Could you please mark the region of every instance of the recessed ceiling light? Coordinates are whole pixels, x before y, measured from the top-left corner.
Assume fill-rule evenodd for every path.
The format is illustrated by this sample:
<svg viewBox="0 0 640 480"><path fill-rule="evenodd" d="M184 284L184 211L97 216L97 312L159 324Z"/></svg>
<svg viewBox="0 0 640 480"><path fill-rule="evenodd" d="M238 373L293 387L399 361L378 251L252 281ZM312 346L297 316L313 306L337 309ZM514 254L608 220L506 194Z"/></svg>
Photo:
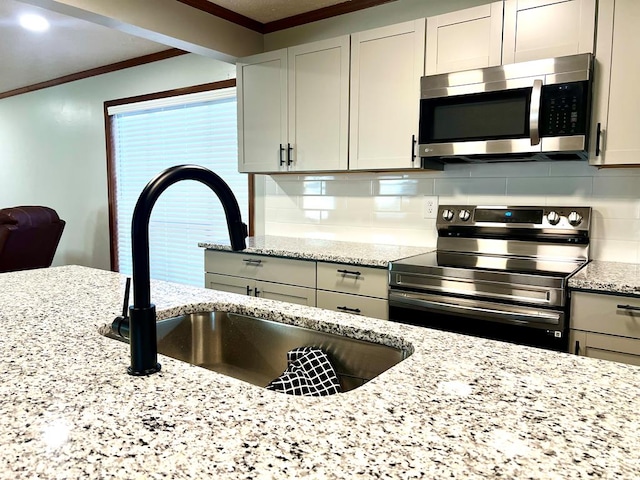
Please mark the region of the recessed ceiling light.
<svg viewBox="0 0 640 480"><path fill-rule="evenodd" d="M39 15L33 14L25 14L19 17L20 25L24 28L33 31L39 32L46 31L49 27L49 22L43 17Z"/></svg>

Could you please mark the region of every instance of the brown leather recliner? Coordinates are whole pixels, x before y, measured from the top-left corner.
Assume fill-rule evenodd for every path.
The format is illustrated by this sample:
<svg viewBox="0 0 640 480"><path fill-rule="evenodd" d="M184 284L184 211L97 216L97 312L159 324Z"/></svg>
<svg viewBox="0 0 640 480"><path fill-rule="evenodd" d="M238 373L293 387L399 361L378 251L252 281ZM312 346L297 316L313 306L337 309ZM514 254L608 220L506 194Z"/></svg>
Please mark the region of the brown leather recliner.
<svg viewBox="0 0 640 480"><path fill-rule="evenodd" d="M0 209L0 272L22 270L47 267L51 265L65 225L65 221L60 219L55 210L47 207L37 206L21 206L10 208Z"/></svg>

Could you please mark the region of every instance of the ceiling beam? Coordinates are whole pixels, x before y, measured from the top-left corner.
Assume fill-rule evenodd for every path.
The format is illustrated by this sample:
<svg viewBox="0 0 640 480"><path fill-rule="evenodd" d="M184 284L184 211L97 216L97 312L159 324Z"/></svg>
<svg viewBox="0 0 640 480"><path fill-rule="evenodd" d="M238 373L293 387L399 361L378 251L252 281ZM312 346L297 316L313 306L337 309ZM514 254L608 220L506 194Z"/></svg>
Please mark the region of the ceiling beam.
<svg viewBox="0 0 640 480"><path fill-rule="evenodd" d="M262 52L264 48L263 34L173 0L18 0L56 12L87 21L186 51L228 62L235 63L237 58Z"/></svg>

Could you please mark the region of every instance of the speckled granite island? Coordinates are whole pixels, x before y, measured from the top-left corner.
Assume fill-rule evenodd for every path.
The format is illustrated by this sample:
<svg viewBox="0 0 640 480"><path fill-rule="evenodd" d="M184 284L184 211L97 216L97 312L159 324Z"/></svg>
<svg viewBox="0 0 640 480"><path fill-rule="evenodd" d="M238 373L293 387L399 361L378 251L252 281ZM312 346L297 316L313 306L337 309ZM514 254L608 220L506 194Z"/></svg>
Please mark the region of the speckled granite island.
<svg viewBox="0 0 640 480"><path fill-rule="evenodd" d="M391 261L408 257L432 251L436 247L396 246L390 245L305 238L274 236L256 236L247 238L247 248L242 252L252 254L276 256L297 259L332 262L366 266L386 268ZM219 242L199 242L199 246L207 249L227 251L231 250L228 240Z"/></svg>
<svg viewBox="0 0 640 480"><path fill-rule="evenodd" d="M413 349L413 355L356 390L322 398L294 397L280 394L162 356L162 372L145 378L127 376L128 345L98 335L98 329L120 313L124 280L119 274L74 266L0 274L1 359L0 478L422 478L640 478L640 368L636 367L375 320L267 300L153 281L152 297L161 319L187 312L215 309L244 313Z"/></svg>

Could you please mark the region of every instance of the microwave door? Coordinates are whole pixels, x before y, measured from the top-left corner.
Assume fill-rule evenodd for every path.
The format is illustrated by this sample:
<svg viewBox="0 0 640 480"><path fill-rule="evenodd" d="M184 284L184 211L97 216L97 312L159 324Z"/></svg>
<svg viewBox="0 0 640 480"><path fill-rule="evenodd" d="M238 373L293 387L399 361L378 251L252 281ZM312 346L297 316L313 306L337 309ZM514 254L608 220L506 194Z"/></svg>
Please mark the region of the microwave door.
<svg viewBox="0 0 640 480"><path fill-rule="evenodd" d="M481 155L495 155L531 153L532 155L540 152L540 142L539 117L542 80L536 80L534 86L476 93L421 99L419 150L422 157L439 157Z"/></svg>

